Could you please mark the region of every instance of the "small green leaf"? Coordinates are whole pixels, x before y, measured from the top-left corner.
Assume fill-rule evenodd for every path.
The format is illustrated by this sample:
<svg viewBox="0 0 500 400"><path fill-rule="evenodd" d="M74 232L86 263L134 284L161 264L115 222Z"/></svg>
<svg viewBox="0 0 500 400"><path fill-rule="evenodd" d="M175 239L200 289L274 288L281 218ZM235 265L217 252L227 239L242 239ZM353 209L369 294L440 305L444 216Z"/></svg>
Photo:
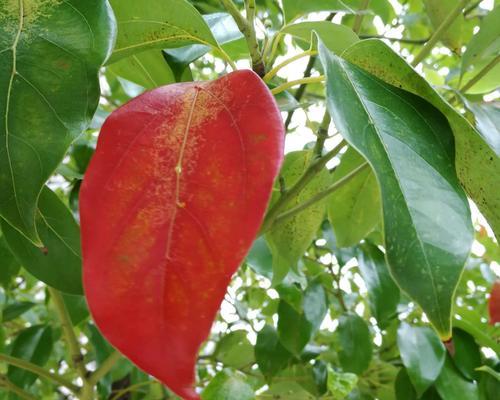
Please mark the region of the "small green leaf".
<svg viewBox="0 0 500 400"><path fill-rule="evenodd" d="M42 191L39 201L39 212L37 218L37 229L44 244L44 249L37 248L15 229L2 220L1 224L4 236L9 246L15 255L22 263L26 270L42 281L57 289L70 294L82 294L80 235L79 228L70 211L62 202L54 192L46 187Z"/></svg>
<svg viewBox="0 0 500 400"><path fill-rule="evenodd" d="M400 291L391 276L383 253L375 245L368 243L364 243L360 247L357 257L361 274L367 286L369 297L370 308L373 315L382 329L386 328L390 321L396 314L398 305L400 298Z"/></svg>
<svg viewBox="0 0 500 400"><path fill-rule="evenodd" d="M239 330L230 333L222 337L222 338L218 343L214 354L216 359L226 366L238 369L251 365L255 361L254 356L254 349L247 337L247 331Z"/></svg>
<svg viewBox="0 0 500 400"><path fill-rule="evenodd" d="M45 365L49 358L53 347L52 330L50 326L40 325L36 325L25 329L17 336L13 343L12 347L11 356L23 359L39 366ZM7 374L10 381L22 388L26 388L33 384L37 379L37 375L17 367L9 366Z"/></svg>
<svg viewBox="0 0 500 400"><path fill-rule="evenodd" d="M36 304L32 302L22 301L23 302L18 302L7 305L2 311L2 322L4 323L13 320L26 312L36 305Z"/></svg>
<svg viewBox="0 0 500 400"><path fill-rule="evenodd" d="M447 121L441 113L421 98L387 84L360 68L332 54L321 44L320 55L327 79L327 106L332 118L342 135L363 154L374 170L381 188L387 260L395 281L423 308L432 323L444 339L451 336L451 309L452 299L473 240L473 232L467 199L456 177L453 161L453 137Z"/></svg>
<svg viewBox="0 0 500 400"><path fill-rule="evenodd" d="M339 357L340 363L344 371L351 372L359 375L363 373L368 367L372 358L372 353L373 349L371 335L367 323L360 317L357 314L350 313L342 315L339 319L339 325L337 329L340 347L339 352Z"/></svg>
<svg viewBox="0 0 500 400"><path fill-rule="evenodd" d="M140 2L132 0L110 0L115 13L118 25L118 34L115 47L109 63L113 63L122 58L153 48L178 47L194 43L199 43L214 47L218 46L217 42L205 21L195 8L187 0L171 0L167 2L159 0L148 0Z"/></svg>
<svg viewBox="0 0 500 400"><path fill-rule="evenodd" d="M325 208L325 201L320 201L299 213L273 225L272 229L266 234L266 238L273 255L273 283L277 284L285 278L290 268L295 268L299 259L310 245L323 219ZM287 154L280 173L286 187L292 187L303 174L311 162L313 155L312 151L295 151ZM308 200L314 195L326 189L330 181L329 171L325 168L281 211L285 211ZM270 204L275 202L279 196L279 191L277 187Z"/></svg>
<svg viewBox="0 0 500 400"><path fill-rule="evenodd" d="M263 329L258 334L255 349L255 357L260 370L263 374L269 380L287 365L292 356L283 346L279 341L279 339L275 329L269 325L265 325Z"/></svg>
<svg viewBox="0 0 500 400"><path fill-rule="evenodd" d="M295 355L299 355L309 341L312 331L312 325L306 318L302 312L299 312L287 302L282 300L279 304L278 309L278 328L279 340L285 348Z"/></svg>
<svg viewBox="0 0 500 400"><path fill-rule="evenodd" d="M478 388L476 383L467 381L459 372L455 367L449 356L448 356L440 374L435 385L438 392L442 399L443 400L479 400L479 395Z"/></svg>
<svg viewBox="0 0 500 400"><path fill-rule="evenodd" d="M418 396L422 395L434 382L438 377L443 367L446 355L446 349L434 331L427 327L414 327L404 322L399 326L397 340L402 360L411 381L416 390Z"/></svg>
<svg viewBox="0 0 500 400"><path fill-rule="evenodd" d="M98 73L100 67L108 55L114 42L115 24L108 2L104 0L31 1L26 4L21 1L0 1L0 111L0 216L38 246L42 246L36 227L37 200L44 184L59 164L71 142L88 126L97 107L100 95Z"/></svg>
<svg viewBox="0 0 500 400"><path fill-rule="evenodd" d="M329 219L334 230L338 247L350 247L355 245L363 239L380 223L382 211L381 206L380 192L376 178L371 168L367 168L356 175L344 186L335 191L328 199L327 211ZM346 176L366 161L354 148L349 147L342 157L340 163L337 167L332 175L332 181L335 182Z"/></svg>
<svg viewBox="0 0 500 400"><path fill-rule="evenodd" d="M303 304L303 310L305 318L310 324L312 328L312 333L316 332L320 327L328 311L328 305L325 291L321 283L317 282L311 282L304 293Z"/></svg>
<svg viewBox="0 0 500 400"><path fill-rule="evenodd" d="M330 393L334 396L335 400L341 400L346 398L353 390L356 386L358 381L358 377L352 373L344 373L336 371L330 367L328 367L328 373L327 386Z"/></svg>
<svg viewBox="0 0 500 400"><path fill-rule="evenodd" d="M204 390L201 395L202 400L250 400L255 398L254 392L251 386L247 382L245 375L237 371L234 372L227 369L219 371Z"/></svg>

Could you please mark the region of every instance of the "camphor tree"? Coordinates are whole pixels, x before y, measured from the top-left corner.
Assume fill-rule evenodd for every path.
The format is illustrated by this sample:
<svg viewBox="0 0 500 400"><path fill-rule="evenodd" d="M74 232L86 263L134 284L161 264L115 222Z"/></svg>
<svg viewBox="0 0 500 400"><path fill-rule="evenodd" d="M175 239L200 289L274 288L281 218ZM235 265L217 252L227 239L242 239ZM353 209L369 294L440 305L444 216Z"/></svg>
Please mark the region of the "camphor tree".
<svg viewBox="0 0 500 400"><path fill-rule="evenodd" d="M225 400L275 399L496 400L500 391L499 331L500 313L500 157L499 98L500 74L500 6L498 1L429 0L0 0L0 305L0 399L182 399Z"/></svg>

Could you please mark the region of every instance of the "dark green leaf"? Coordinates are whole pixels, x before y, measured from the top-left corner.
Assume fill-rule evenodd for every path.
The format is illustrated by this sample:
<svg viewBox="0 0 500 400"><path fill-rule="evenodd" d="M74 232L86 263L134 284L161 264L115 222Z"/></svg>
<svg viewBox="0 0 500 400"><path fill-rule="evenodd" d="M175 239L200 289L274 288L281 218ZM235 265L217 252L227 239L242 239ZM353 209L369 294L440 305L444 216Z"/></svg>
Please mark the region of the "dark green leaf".
<svg viewBox="0 0 500 400"><path fill-rule="evenodd" d="M62 159L69 145L90 123L99 101L98 71L111 49L114 38L114 22L109 4L105 0L69 1L50 1L28 2L0 1L0 106L1 112L0 126L0 215L33 242L42 246L35 223L38 197L43 186Z"/></svg>
<svg viewBox="0 0 500 400"><path fill-rule="evenodd" d="M312 328L312 333L316 332L320 327L328 311L328 305L325 291L320 282L312 282L307 288L304 293L303 304L303 310L305 318L310 324Z"/></svg>
<svg viewBox="0 0 500 400"><path fill-rule="evenodd" d="M368 291L370 308L373 315L382 329L386 327L390 321L396 314L397 307L400 299L400 291L391 276L385 260L384 254L374 245L369 243L365 243L360 246L360 250L357 257L361 274L366 284Z"/></svg>
<svg viewBox="0 0 500 400"><path fill-rule="evenodd" d="M436 389L443 400L479 400L479 394L477 384L466 380L455 367L449 356L448 356L440 374L436 382Z"/></svg>
<svg viewBox="0 0 500 400"><path fill-rule="evenodd" d="M214 354L216 359L221 362L226 366L238 369L251 365L254 361L254 349L247 337L247 331L239 330L230 333L222 337L222 338L218 343Z"/></svg>
<svg viewBox="0 0 500 400"><path fill-rule="evenodd" d="M44 249L37 248L16 230L3 221L1 225L7 243L26 270L42 281L57 289L70 294L83 294L81 272L81 264L80 235L79 228L71 213L54 192L46 187L42 191L39 201L39 212L37 216L37 229L44 244Z"/></svg>
<svg viewBox="0 0 500 400"><path fill-rule="evenodd" d="M272 277L272 255L264 238L259 236L254 242L247 256L246 260L251 269L257 273L269 279L273 278Z"/></svg>
<svg viewBox="0 0 500 400"><path fill-rule="evenodd" d="M473 380L478 378L478 372L475 370L481 366L481 356L479 347L475 341L473 336L466 332L460 329L454 328L453 331L453 343L454 349L453 360L455 365L466 379Z"/></svg>
<svg viewBox="0 0 500 400"><path fill-rule="evenodd" d="M26 360L39 366L43 366L48 360L51 353L53 344L52 333L50 326L36 325L23 330L15 339L12 347L11 356ZM19 387L26 388L35 382L37 375L20 368L9 366L7 375L10 380Z"/></svg>
<svg viewBox="0 0 500 400"><path fill-rule="evenodd" d="M371 168L366 168L350 180L349 183L335 191L328 199L328 203L327 207L329 219L335 232L338 247L351 247L358 243L368 235L374 229L381 219L381 206L380 193L377 181ZM354 148L349 147L342 157L339 165L335 170L332 176L332 181L335 182L346 176L366 161Z"/></svg>
<svg viewBox="0 0 500 400"><path fill-rule="evenodd" d="M62 295L67 309L71 319L72 324L75 326L86 319L89 315L89 310L84 296L72 295L63 293Z"/></svg>
<svg viewBox="0 0 500 400"><path fill-rule="evenodd" d="M253 389L247 382L245 375L237 371L235 372L225 369L216 375L202 393L201 398L204 400L250 400L255 398Z"/></svg>
<svg viewBox="0 0 500 400"><path fill-rule="evenodd" d="M11 282L15 277L18 273L20 269L20 265L19 263L12 253L2 235L0 230L0 258L1 262L0 269L0 286L3 286L4 288L8 287Z"/></svg>
<svg viewBox="0 0 500 400"><path fill-rule="evenodd" d="M434 331L427 327L415 327L403 322L398 329L398 336L397 340L401 355L402 362L406 368L408 375L416 390L418 396L422 395L432 384L438 377L443 367L446 355L446 349Z"/></svg>
<svg viewBox="0 0 500 400"><path fill-rule="evenodd" d="M396 378L395 385L395 392L397 400L417 400L417 395L415 390L410 380L407 372L405 368L401 368Z"/></svg>
<svg viewBox="0 0 500 400"><path fill-rule="evenodd" d="M24 301L18 302L10 304L5 307L2 312L2 322L4 323L12 320L16 318L32 308L32 307L36 305L35 303Z"/></svg>
<svg viewBox="0 0 500 400"><path fill-rule="evenodd" d="M356 314L350 313L342 315L339 319L339 325L337 329L340 347L339 352L339 357L340 363L344 371L351 372L359 375L365 371L368 367L372 358L372 341L369 329L367 323L360 317Z"/></svg>
<svg viewBox="0 0 500 400"><path fill-rule="evenodd" d="M382 197L387 260L395 281L420 305L443 338L449 338L451 334L451 305L454 292L473 240L473 233L468 203L454 171L453 138L452 133L444 116L427 102L409 93L387 84L356 66L332 54L321 44L320 53L327 79L327 105L332 118L342 135L363 154L372 166L379 182Z"/></svg>
<svg viewBox="0 0 500 400"><path fill-rule="evenodd" d="M255 357L260 370L268 380L274 376L287 365L292 356L283 346L279 341L278 335L273 327L266 324L263 329L258 334L255 349Z"/></svg>
<svg viewBox="0 0 500 400"><path fill-rule="evenodd" d="M309 341L312 331L312 325L306 318L302 312L299 312L287 302L282 300L279 304L278 309L278 329L279 339L283 346L292 353L296 355L299 355Z"/></svg>

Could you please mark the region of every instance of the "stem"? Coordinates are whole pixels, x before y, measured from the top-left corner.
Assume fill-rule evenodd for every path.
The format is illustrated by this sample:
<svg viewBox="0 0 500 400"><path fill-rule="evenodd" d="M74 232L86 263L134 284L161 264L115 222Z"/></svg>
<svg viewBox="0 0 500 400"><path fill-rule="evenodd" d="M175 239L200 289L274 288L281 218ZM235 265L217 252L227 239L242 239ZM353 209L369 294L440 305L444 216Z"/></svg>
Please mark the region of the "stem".
<svg viewBox="0 0 500 400"><path fill-rule="evenodd" d="M471 0L460 0L458 4L455 8L444 20L421 50L416 56L411 65L415 67L428 55L437 43L446 32L452 24L456 18L456 17L460 15L463 9L467 4Z"/></svg>
<svg viewBox="0 0 500 400"><path fill-rule="evenodd" d="M231 67L233 71L237 71L237 67L233 60L230 57L221 46L217 46L219 47L214 47L214 49L217 53L218 51L225 62L226 61Z"/></svg>
<svg viewBox="0 0 500 400"><path fill-rule="evenodd" d="M50 380L55 383L63 386L67 388L76 393L80 390L80 388L64 378L57 374L51 372L37 365L25 360L10 356L0 353L0 360L6 363L31 372L39 376Z"/></svg>
<svg viewBox="0 0 500 400"><path fill-rule="evenodd" d="M272 69L267 73L264 75L263 79L266 83L267 82L275 76L282 68L299 59L308 56L316 55L317 51L312 50L308 50L308 51L303 52L285 60Z"/></svg>
<svg viewBox="0 0 500 400"><path fill-rule="evenodd" d="M360 35L358 36L362 39L370 39L374 38L379 39L384 39L403 43L414 44L424 44L429 41L430 38L419 39L401 38L397 38L389 37L382 35Z"/></svg>
<svg viewBox="0 0 500 400"><path fill-rule="evenodd" d="M36 400L36 398L29 393L24 390L13 383L4 375L0 375L0 388L4 388L8 391L12 392L18 396L22 399L29 400Z"/></svg>
<svg viewBox="0 0 500 400"><path fill-rule="evenodd" d="M328 112L329 111L325 111L322 121L318 129L316 143L314 149L314 153L317 157L321 157L323 150L324 144L326 140L328 137L328 130L331 120L331 118Z"/></svg>
<svg viewBox="0 0 500 400"><path fill-rule="evenodd" d="M471 79L459 90L464 93L472 87L477 83L492 69L500 62L500 55L498 55L491 61L482 69Z"/></svg>
<svg viewBox="0 0 500 400"><path fill-rule="evenodd" d="M326 79L323 75L319 75L321 76L313 77L303 78L284 83L284 84L278 86L271 90L271 93L275 95L276 94L280 93L294 86L301 84L306 84L322 82Z"/></svg>
<svg viewBox="0 0 500 400"><path fill-rule="evenodd" d="M121 353L115 350L111 355L107 357L101 365L92 373L88 379L89 385L93 386L97 384L113 367L116 363L121 357Z"/></svg>
<svg viewBox="0 0 500 400"><path fill-rule="evenodd" d="M265 73L265 67L256 37L254 25L255 13L255 0L248 0L245 2L247 17L246 19L244 18L232 0L219 0L220 2L227 11L234 19L240 31L244 36L249 50L252 62L252 68L261 78Z"/></svg>
<svg viewBox="0 0 500 400"><path fill-rule="evenodd" d="M274 223L278 223L299 213L306 209L312 205L320 201L329 195L342 187L363 170L369 165L365 162L339 180L323 191L315 195L308 200L303 203L292 208L280 214L275 218Z"/></svg>
<svg viewBox="0 0 500 400"><path fill-rule="evenodd" d="M344 140L326 154L310 164L308 168L299 180L288 190L284 193L270 209L266 216L261 229L262 234L271 228L279 214L289 202L293 200L312 179L325 167L328 162L339 153L346 143Z"/></svg>
<svg viewBox="0 0 500 400"><path fill-rule="evenodd" d="M144 382L141 382L130 386L120 390L112 394L111 400L116 400L121 399L123 395L128 393L133 392L142 387L157 383L156 381L148 381Z"/></svg>
<svg viewBox="0 0 500 400"><path fill-rule="evenodd" d="M353 27L353 31L357 34L359 33L362 23L362 21L364 17L364 12L367 8L369 4L370 0L364 0L359 10L362 13L357 13L355 19Z"/></svg>

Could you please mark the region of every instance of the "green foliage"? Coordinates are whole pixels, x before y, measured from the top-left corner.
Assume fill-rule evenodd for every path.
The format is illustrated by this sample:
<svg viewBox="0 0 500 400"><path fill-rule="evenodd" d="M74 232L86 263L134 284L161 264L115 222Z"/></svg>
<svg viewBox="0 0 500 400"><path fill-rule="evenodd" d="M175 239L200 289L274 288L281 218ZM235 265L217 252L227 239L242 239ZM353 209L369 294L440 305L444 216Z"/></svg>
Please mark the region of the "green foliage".
<svg viewBox="0 0 500 400"><path fill-rule="evenodd" d="M483 2L469 2L444 32L440 28L459 1L379 0L233 0L109 0L0 0L0 357L0 400L34 399L129 400L177 399L169 390L113 349L93 322L82 285L78 194L101 127L108 114L145 90L185 81L214 79L232 70L263 61L264 80L274 94L287 126L285 158L262 229L231 283L210 335L199 352L196 369L196 390L204 400L496 400L500 391L500 325L488 324L488 294L499 275L500 200L499 59L499 2L489 11ZM256 37L253 30L244 6L256 5ZM131 324L141 324L141 317L130 312Z"/></svg>

